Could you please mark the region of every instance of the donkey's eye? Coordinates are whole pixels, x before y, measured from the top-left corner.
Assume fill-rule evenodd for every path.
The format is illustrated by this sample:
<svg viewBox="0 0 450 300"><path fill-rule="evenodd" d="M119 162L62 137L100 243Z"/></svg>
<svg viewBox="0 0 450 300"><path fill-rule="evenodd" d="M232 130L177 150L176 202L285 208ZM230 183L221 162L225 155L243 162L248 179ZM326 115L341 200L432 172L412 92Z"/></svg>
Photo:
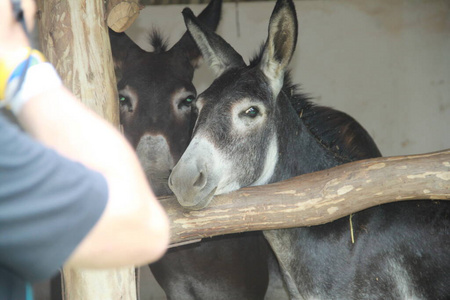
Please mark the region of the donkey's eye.
<svg viewBox="0 0 450 300"><path fill-rule="evenodd" d="M124 103L129 102L129 99L126 97L122 95L119 95L119 102L122 104L126 104Z"/></svg>
<svg viewBox="0 0 450 300"><path fill-rule="evenodd" d="M121 95L119 95L119 104L122 106L126 106L128 108L128 112L132 112L133 110L130 100L128 97Z"/></svg>
<svg viewBox="0 0 450 300"><path fill-rule="evenodd" d="M181 101L180 105L190 107L194 101L195 99L195 97L191 95L192 96L189 96L182 101Z"/></svg>
<svg viewBox="0 0 450 300"><path fill-rule="evenodd" d="M254 118L259 114L259 110L255 107L251 106L253 107L251 107L244 111L245 116L252 118Z"/></svg>

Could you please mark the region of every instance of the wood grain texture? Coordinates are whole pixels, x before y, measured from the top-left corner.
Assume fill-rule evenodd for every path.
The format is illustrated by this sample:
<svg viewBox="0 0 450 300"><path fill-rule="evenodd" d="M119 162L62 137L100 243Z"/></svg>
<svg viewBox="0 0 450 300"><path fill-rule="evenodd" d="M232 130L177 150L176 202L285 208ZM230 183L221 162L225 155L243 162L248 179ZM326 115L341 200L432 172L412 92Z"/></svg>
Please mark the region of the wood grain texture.
<svg viewBox="0 0 450 300"><path fill-rule="evenodd" d="M184 243L191 241L197 241L202 238L231 233L317 225L329 222L373 206L391 202L408 200L433 199L450 200L450 149L440 152L418 155L378 158L354 162L323 171L303 175L285 181L263 186L244 188L225 195L216 196L207 208L197 211L190 211L181 208L174 196L159 198L171 218L171 244Z"/></svg>
<svg viewBox="0 0 450 300"><path fill-rule="evenodd" d="M61 77L65 86L71 90L78 99L98 114L118 128L119 120L117 93L111 52L108 33L104 17L104 10L103 1L73 0L64 1L50 0L38 0L38 22L41 48L49 61L54 65ZM109 299L135 300L137 296L134 267L121 269L100 271L85 271L67 268L63 268L63 298L69 300L82 299L86 300Z"/></svg>
<svg viewBox="0 0 450 300"><path fill-rule="evenodd" d="M141 7L138 0L108 0L106 7L106 20L108 27L109 27L116 32L122 32L129 28L133 23L139 15Z"/></svg>
<svg viewBox="0 0 450 300"><path fill-rule="evenodd" d="M119 124L117 93L111 52L107 27L104 21L104 10L103 1L76 1L38 0L38 21L41 49L49 61L53 64L60 75L65 85L85 104L97 113L116 126Z"/></svg>

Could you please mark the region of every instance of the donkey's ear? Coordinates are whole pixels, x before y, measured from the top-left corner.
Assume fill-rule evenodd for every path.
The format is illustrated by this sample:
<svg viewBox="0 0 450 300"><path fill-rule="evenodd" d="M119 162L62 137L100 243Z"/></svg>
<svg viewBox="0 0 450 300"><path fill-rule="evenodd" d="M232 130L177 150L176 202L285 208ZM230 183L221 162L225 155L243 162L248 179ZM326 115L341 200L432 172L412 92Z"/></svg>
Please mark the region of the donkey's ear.
<svg viewBox="0 0 450 300"><path fill-rule="evenodd" d="M211 0L207 7L199 14L197 18L199 19L201 23L211 30L214 31L216 30L219 23L221 17L222 1L223 0Z"/></svg>
<svg viewBox="0 0 450 300"><path fill-rule="evenodd" d="M263 72L268 78L270 82L274 96L277 97L283 85L284 75L288 65L293 55L296 46L297 36L297 18L295 8L292 0L278 0L272 13L270 20L268 32L268 38L264 47L260 67Z"/></svg>
<svg viewBox="0 0 450 300"><path fill-rule="evenodd" d="M182 13L184 17L185 23L188 31L198 46L203 56L218 77L221 74L226 70L232 68L246 66L240 54L235 51L231 45L230 45L218 35L201 24L189 8L185 8Z"/></svg>
<svg viewBox="0 0 450 300"><path fill-rule="evenodd" d="M133 61L138 55L145 51L143 50L136 44L124 33L119 33L112 31L114 30L109 29L109 35L111 47L112 54L114 62L114 66L116 74L117 79L119 80L121 71L122 71L123 67L127 60Z"/></svg>
<svg viewBox="0 0 450 300"><path fill-rule="evenodd" d="M195 43L190 34L187 31L181 38L173 47L171 50L178 51L188 56L189 60L190 60L193 67L199 67L202 56L202 54ZM199 14L198 19L208 28L212 31L216 31L221 16L222 0L211 0L207 7Z"/></svg>

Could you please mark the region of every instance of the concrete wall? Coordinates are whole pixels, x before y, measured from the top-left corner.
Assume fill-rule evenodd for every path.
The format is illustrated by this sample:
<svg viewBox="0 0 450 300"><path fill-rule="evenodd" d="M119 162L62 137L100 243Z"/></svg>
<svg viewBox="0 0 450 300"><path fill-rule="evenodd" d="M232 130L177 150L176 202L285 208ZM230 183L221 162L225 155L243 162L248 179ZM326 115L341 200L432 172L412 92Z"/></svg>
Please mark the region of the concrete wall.
<svg viewBox="0 0 450 300"><path fill-rule="evenodd" d="M299 22L299 36L296 53L291 65L295 82L301 83L304 92L310 94L317 103L333 107L352 115L369 131L385 156L427 152L450 148L450 1L382 0L340 0L336 1L295 1ZM266 37L268 21L275 2L253 2L249 3L224 3L221 25L217 31L247 60L252 56ZM150 51L147 39L149 28L158 27L168 36L171 46L185 30L181 15L182 5L154 6L145 8L136 22L127 32L140 46ZM204 65L196 74L194 82L199 91L205 89L212 80L212 74ZM199 13L205 5L190 5L195 13Z"/></svg>

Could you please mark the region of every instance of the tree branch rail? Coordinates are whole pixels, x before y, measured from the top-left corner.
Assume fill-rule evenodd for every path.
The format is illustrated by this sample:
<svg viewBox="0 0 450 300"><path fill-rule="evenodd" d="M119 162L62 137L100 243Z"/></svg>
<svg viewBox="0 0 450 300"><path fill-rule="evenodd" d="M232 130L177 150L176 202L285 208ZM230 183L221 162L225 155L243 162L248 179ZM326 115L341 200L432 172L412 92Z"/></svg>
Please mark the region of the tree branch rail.
<svg viewBox="0 0 450 300"><path fill-rule="evenodd" d="M327 223L351 214L374 206L397 201L429 199L434 200L450 200L450 148L443 151L425 154L377 158L353 162L318 172L303 175L284 181L262 186L247 187L228 194L216 196L208 207L197 211L183 209L173 196L159 198L167 212L171 221L171 246L197 241L203 238L233 233L317 225Z"/></svg>

